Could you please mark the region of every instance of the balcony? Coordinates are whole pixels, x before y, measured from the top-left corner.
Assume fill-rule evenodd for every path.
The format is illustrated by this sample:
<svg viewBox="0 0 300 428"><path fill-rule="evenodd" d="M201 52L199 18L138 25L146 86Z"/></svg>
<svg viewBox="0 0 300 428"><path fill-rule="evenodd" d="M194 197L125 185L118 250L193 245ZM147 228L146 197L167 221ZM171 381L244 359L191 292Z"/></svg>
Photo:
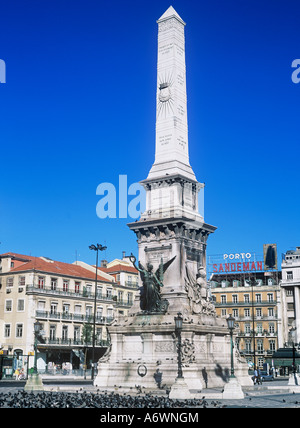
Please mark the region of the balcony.
<svg viewBox="0 0 300 428"><path fill-rule="evenodd" d="M26 285L26 293L29 294L47 295L53 297L55 296L60 297L68 297L77 299L82 298L94 300L95 293L89 291L85 289L79 292L71 291L65 291L62 289L51 289L51 287L46 287L40 288L36 285ZM97 292L97 300L100 301L110 302L111 303L115 301L115 298L111 295L106 296Z"/></svg>
<svg viewBox="0 0 300 428"><path fill-rule="evenodd" d="M38 341L38 347L41 348L46 346L50 346L54 347L58 346L63 347L75 347L77 346L81 348L84 347L92 347L92 341L88 342L84 342L84 341L78 339L60 338L46 337L48 338L43 338L43 340ZM103 340L97 340L96 338L95 345L95 346L100 347L105 347L109 346L110 342Z"/></svg>
<svg viewBox="0 0 300 428"><path fill-rule="evenodd" d="M54 313L47 311L36 311L36 318L38 319L49 320L55 320L59 321L61 320L88 323L93 323L93 315L72 313L64 313L54 312ZM113 320L113 318L111 317L96 316L96 324L107 325L109 325Z"/></svg>

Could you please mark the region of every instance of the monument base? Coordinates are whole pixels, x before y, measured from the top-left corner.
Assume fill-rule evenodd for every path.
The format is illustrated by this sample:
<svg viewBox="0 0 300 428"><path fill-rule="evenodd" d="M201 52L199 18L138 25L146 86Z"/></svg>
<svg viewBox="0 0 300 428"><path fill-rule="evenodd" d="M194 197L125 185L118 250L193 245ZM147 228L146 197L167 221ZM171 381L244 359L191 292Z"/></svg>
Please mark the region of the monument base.
<svg viewBox="0 0 300 428"><path fill-rule="evenodd" d="M172 386L169 394L169 398L172 399L190 399L192 396L184 378L181 378L177 377L174 384Z"/></svg>
<svg viewBox="0 0 300 428"><path fill-rule="evenodd" d="M300 388L300 378L299 374L295 373L291 373L293 374L290 374L288 384L290 386L299 386Z"/></svg>
<svg viewBox="0 0 300 428"><path fill-rule="evenodd" d="M237 378L235 377L230 377L228 383L226 383L224 389L222 398L225 399L242 399L244 398L244 394L242 390L241 386Z"/></svg>
<svg viewBox="0 0 300 428"><path fill-rule="evenodd" d="M41 376L38 374L33 374L29 376L25 385L24 390L28 392L35 391L44 391L44 387Z"/></svg>
<svg viewBox="0 0 300 428"><path fill-rule="evenodd" d="M158 393L172 387L177 377L178 364L177 359L177 338L175 334L174 314L162 314L150 315L142 312L117 321L109 327L111 342L110 352L102 357L98 363L98 373L93 384L100 389L114 391L114 390L135 391L140 387L146 391ZM229 377L231 360L230 351L230 335L226 324L226 320L202 314L185 316L183 324L181 356L184 380L188 390L200 391L204 388L223 387L227 382ZM253 385L248 372L248 365L239 355L235 354L235 361L236 375L242 385Z"/></svg>

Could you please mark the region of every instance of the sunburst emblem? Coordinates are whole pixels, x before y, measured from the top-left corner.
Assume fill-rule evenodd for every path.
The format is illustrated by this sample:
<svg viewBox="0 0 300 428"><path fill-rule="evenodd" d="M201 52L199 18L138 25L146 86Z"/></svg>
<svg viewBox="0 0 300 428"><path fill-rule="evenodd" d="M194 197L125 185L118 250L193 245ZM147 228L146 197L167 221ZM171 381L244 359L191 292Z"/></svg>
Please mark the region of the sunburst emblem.
<svg viewBox="0 0 300 428"><path fill-rule="evenodd" d="M158 87L158 95L157 116L163 115L161 116L165 117L171 113L174 113L173 109L174 101L172 97L172 87L173 83L172 78L171 76L162 76L159 78Z"/></svg>

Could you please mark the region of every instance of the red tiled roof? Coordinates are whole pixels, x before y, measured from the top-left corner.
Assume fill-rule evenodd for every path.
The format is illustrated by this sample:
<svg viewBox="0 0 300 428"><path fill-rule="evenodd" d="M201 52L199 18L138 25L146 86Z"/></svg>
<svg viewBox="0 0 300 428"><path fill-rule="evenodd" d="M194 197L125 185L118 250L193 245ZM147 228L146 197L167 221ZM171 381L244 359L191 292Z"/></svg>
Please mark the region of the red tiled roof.
<svg viewBox="0 0 300 428"><path fill-rule="evenodd" d="M98 268L104 272L111 274L112 273L124 272L133 273L137 274L139 272L132 266L127 266L120 264L116 264L116 265L109 267L103 268L105 267L102 267Z"/></svg>
<svg viewBox="0 0 300 428"><path fill-rule="evenodd" d="M46 261L39 257L26 256L14 253L6 253L0 255L0 258L7 257L11 256L13 258L20 259L24 259L24 263L10 270L9 273L28 271L34 270L36 271L60 275L65 276L95 280L95 273L84 268L78 265L55 261L50 260ZM97 278L99 280L109 282L105 277L98 273Z"/></svg>

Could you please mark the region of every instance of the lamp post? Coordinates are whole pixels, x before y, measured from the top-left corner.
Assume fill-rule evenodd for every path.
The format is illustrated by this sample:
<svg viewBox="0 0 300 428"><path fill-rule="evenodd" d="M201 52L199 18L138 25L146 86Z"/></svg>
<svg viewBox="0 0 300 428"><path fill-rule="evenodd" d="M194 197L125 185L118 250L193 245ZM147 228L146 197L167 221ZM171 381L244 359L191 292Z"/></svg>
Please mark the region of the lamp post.
<svg viewBox="0 0 300 428"><path fill-rule="evenodd" d="M187 399L191 398L190 390L183 376L182 368L181 351L181 335L183 324L183 318L182 313L178 312L176 317L174 317L175 323L175 333L178 339L177 347L178 357L177 359L178 363L177 377L176 377L175 382L171 387L169 394L169 399Z"/></svg>
<svg viewBox="0 0 300 428"><path fill-rule="evenodd" d="M34 324L34 335L35 339L34 344L34 364L33 373L36 374L38 373L37 366L37 344L39 335L42 328L42 324L38 321L37 320Z"/></svg>
<svg viewBox="0 0 300 428"><path fill-rule="evenodd" d="M92 367L91 378L93 381L94 377L94 369L95 349L95 336L96 316L96 312L97 292L97 281L98 261L98 250L103 251L107 249L107 247L97 243L96 245L93 244L89 246L89 249L92 250L96 251L96 266L95 287L94 305L93 326L92 347Z"/></svg>
<svg viewBox="0 0 300 428"><path fill-rule="evenodd" d="M33 373L28 378L24 388L25 391L40 391L44 390L44 389L41 376L38 374L37 365L37 347L38 339L41 334L42 328L42 324L38 321L37 320L34 324L34 362ZM28 363L29 365L29 360Z"/></svg>
<svg viewBox="0 0 300 428"><path fill-rule="evenodd" d="M174 318L175 322L175 332L178 338L177 351L178 349L178 374L177 378L183 379L182 365L181 356L181 335L183 320L182 314L179 312L178 311L177 317Z"/></svg>
<svg viewBox="0 0 300 428"><path fill-rule="evenodd" d="M229 331L230 331L231 347L231 373L230 377L232 378L236 377L234 375L234 368L233 351L233 333L235 322L235 318L231 316L231 313L227 319L226 319Z"/></svg>

